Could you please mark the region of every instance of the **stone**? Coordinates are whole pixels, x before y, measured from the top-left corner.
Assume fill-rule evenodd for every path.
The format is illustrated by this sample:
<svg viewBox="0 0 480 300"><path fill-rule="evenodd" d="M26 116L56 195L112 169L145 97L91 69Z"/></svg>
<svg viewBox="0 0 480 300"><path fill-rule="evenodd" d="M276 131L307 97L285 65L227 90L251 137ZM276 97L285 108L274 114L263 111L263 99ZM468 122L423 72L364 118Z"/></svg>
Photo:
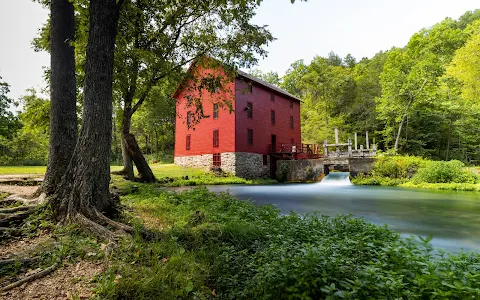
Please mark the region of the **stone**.
<svg viewBox="0 0 480 300"><path fill-rule="evenodd" d="M245 178L252 178L269 177L270 173L270 156L267 157L267 164L263 166L263 154L243 152L228 152L224 153L221 153L221 170L229 174ZM206 171L210 171L213 165L213 154L205 154L203 155L175 157L174 159L174 163L179 166L200 168Z"/></svg>

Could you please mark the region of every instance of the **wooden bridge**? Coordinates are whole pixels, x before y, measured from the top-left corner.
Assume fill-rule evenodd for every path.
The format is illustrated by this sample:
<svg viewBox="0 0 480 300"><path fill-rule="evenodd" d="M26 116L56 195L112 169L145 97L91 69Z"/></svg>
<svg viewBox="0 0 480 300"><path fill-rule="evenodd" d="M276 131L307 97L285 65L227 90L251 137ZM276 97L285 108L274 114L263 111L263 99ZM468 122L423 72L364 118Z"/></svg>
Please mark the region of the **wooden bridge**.
<svg viewBox="0 0 480 300"><path fill-rule="evenodd" d="M366 149L362 144L358 149L357 144L357 132L354 133L354 149L353 147L351 138L348 138L347 143L339 143L338 130L339 129L335 129L335 144L328 144L327 140L324 141L323 149L324 148L323 154L325 158L346 157L372 157L376 155L376 144L374 144L370 147L369 139L367 130L366 135ZM334 147L336 151L329 151L329 149ZM342 151L341 148L344 148L347 147L347 151Z"/></svg>
<svg viewBox="0 0 480 300"><path fill-rule="evenodd" d="M366 132L366 148L362 144L358 148L357 141L357 133L354 134L354 146L350 137L346 143L339 143L338 129L335 129L335 144L329 144L327 140L324 141L323 148L323 153L320 153L320 147L316 144L305 144L297 143L287 144L269 145L270 153L273 158L281 160L319 159L320 158L347 158L372 157L376 155L376 144L374 144L370 147L368 132ZM334 147L334 151L329 150Z"/></svg>

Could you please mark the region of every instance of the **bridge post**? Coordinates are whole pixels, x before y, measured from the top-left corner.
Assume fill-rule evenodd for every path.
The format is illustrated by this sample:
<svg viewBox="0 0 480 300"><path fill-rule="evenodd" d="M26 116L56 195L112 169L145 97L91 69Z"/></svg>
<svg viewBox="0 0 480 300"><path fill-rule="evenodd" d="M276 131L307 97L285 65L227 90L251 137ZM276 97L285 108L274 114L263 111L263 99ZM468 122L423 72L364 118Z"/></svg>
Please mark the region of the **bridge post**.
<svg viewBox="0 0 480 300"><path fill-rule="evenodd" d="M348 156L351 157L352 157L352 141L350 136L348 139Z"/></svg>
<svg viewBox="0 0 480 300"><path fill-rule="evenodd" d="M366 131L366 149L369 150L370 149L369 146L369 142L368 131Z"/></svg>
<svg viewBox="0 0 480 300"><path fill-rule="evenodd" d="M364 156L364 150L363 145L360 145L361 158L362 157Z"/></svg>
<svg viewBox="0 0 480 300"><path fill-rule="evenodd" d="M357 132L354 133L355 147L355 151L357 151L358 150L357 145Z"/></svg>
<svg viewBox="0 0 480 300"><path fill-rule="evenodd" d="M338 145L339 143L338 128L335 128L335 136L336 152L337 156L339 156L340 148L339 150L339 145Z"/></svg>
<svg viewBox="0 0 480 300"><path fill-rule="evenodd" d="M327 145L328 143L326 138L324 141L324 157L327 158L328 156L328 149Z"/></svg>

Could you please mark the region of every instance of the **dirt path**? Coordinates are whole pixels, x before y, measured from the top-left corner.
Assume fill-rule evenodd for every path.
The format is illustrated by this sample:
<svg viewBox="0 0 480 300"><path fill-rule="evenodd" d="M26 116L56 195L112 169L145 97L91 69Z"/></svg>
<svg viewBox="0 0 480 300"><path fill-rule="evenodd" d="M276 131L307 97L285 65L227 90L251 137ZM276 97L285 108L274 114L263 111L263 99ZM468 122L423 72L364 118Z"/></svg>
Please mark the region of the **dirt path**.
<svg viewBox="0 0 480 300"><path fill-rule="evenodd" d="M33 194L37 189L39 185L31 185L34 184L40 184L43 180L44 176L36 174L22 174L18 175L0 175L0 193L18 194L24 196ZM12 184L13 181L17 184Z"/></svg>

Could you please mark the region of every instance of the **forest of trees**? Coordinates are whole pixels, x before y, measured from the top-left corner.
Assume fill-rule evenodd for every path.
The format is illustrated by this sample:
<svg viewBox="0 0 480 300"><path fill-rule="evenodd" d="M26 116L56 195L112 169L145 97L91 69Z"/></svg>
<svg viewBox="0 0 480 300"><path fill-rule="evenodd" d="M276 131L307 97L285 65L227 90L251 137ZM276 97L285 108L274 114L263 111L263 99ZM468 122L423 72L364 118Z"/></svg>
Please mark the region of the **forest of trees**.
<svg viewBox="0 0 480 300"><path fill-rule="evenodd" d="M294 62L282 78L273 72L265 73L256 71L256 75L271 83L279 86L304 100L301 111L302 125L302 140L306 143L323 143L324 139L333 140L334 128L339 128L344 140L355 132L362 133L368 131L381 150L447 160L456 159L472 163L480 163L480 67L480 10L466 12L457 21L448 18L428 28L423 29L413 35L405 47L381 51L371 58L363 58L358 61L350 54L343 58L332 52L326 57L317 56L308 65L302 60Z"/></svg>
<svg viewBox="0 0 480 300"><path fill-rule="evenodd" d="M323 143L324 139L333 139L333 128L339 128L342 139L368 131L380 150L423 156L435 159L457 159L471 163L478 163L480 159L480 67L480 10L467 12L457 20L447 19L413 34L407 46L378 52L375 56L358 60L351 55L342 58L333 52L326 57L317 56L309 64L301 60L293 62L283 78L274 72L253 71L254 75L279 86L304 100L301 111L302 123L302 138L305 143ZM113 163L122 164L122 135L132 132L148 161L171 161L174 144L175 101L172 96L189 61L206 52L205 46L218 38L216 34L193 34L200 22L192 27L165 20L165 26L176 28L193 41L190 52L179 58L178 54L183 44L172 44L169 51L164 50L166 41L144 50L149 29L140 24L124 21L132 17L120 15L119 26L120 32L135 32L131 36L123 34L117 37L114 83L114 132L111 157ZM49 100L38 96L37 92L29 89L20 100L22 109L16 116L6 108L15 102L8 97L8 83L0 82L0 101L0 164L46 164L48 154ZM228 44L219 44L208 51L239 67L251 66L256 61L247 53L229 48ZM81 124L82 91L86 35L78 35L76 43L78 118ZM260 27L250 29L263 39L249 41L251 48L261 55L266 54L259 47L272 38L268 32L262 32ZM33 44L37 49L49 51L48 29L47 25ZM86 9L80 0L77 6L80 32L85 31L88 25L82 16ZM134 109L135 114L130 114L130 128L125 129L125 110ZM167 57L162 60L151 60L151 54ZM158 73L170 65L169 74ZM128 47L130 42L138 46L133 50ZM137 61L148 62L140 68ZM206 20L205 12L197 12ZM232 39L245 37L232 35ZM133 29L144 28L145 32ZM135 106L140 100L142 105Z"/></svg>

